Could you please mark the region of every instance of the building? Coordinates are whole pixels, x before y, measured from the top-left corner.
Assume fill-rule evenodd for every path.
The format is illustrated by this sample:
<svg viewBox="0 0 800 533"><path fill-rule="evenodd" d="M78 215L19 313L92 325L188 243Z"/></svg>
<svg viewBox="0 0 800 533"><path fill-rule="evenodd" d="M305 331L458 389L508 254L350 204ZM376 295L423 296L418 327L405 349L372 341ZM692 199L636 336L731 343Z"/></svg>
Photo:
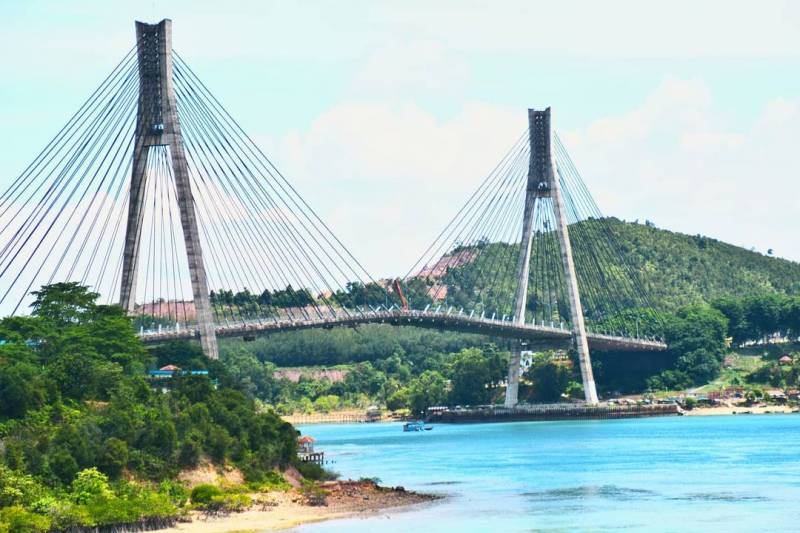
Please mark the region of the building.
<svg viewBox="0 0 800 533"><path fill-rule="evenodd" d="M170 301L161 301L143 304L135 309L135 314L139 315L154 316L154 317L177 321L183 323L197 320L197 313L194 301L180 301L172 300Z"/></svg>
<svg viewBox="0 0 800 533"><path fill-rule="evenodd" d="M478 255L478 251L472 250L462 250L453 254L444 255L438 261L432 265L427 265L416 274L415 277L436 279L441 277L451 268L455 268L474 261Z"/></svg>
<svg viewBox="0 0 800 533"><path fill-rule="evenodd" d="M324 452L317 452L314 448L315 438L306 435L298 437L298 449L297 454L302 462L309 462L317 464L321 466L324 464Z"/></svg>

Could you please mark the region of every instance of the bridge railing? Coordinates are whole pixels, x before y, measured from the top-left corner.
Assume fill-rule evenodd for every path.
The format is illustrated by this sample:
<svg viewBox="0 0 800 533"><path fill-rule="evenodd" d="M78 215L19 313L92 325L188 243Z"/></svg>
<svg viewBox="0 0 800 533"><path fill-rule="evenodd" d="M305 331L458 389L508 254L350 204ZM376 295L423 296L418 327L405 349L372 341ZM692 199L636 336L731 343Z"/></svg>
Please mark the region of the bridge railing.
<svg viewBox="0 0 800 533"><path fill-rule="evenodd" d="M357 308L353 309L341 308L341 312L329 311L301 319L295 319L287 317L259 317L234 321L216 322L215 327L219 334L254 333L265 331L287 329L303 329L341 325L353 325L361 323L404 320L460 323L467 325L480 325L509 330L517 330L521 333L528 332L532 329L558 337L567 337L572 334L568 324L535 320L521 324L515 324L508 315L504 317L477 315L472 311L468 313L464 312L463 308L454 313L452 307L442 311L441 305L435 309L405 310L394 305L389 307L381 305L373 308ZM171 327L160 326L154 329L140 329L139 335L149 340L176 338L192 338L198 334L197 328L191 325L177 323ZM626 336L622 334L612 334L589 331L589 337L594 340L604 342L610 345L618 344L621 340L634 341L638 344L663 349L663 341L656 338Z"/></svg>

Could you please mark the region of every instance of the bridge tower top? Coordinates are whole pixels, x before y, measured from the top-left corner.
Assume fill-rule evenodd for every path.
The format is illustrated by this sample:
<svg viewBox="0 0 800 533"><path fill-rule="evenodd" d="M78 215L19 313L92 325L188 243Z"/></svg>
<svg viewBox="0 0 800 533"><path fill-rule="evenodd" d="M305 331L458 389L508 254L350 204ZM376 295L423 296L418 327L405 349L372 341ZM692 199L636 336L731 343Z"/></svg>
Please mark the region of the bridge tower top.
<svg viewBox="0 0 800 533"><path fill-rule="evenodd" d="M165 144L161 140L168 140L163 136L175 134L176 121L164 119L169 112L177 113L173 87L172 68L172 21L167 18L156 24L150 24L138 21L135 23L136 29L139 76L139 111L137 119L137 134L144 138L145 145L156 145Z"/></svg>

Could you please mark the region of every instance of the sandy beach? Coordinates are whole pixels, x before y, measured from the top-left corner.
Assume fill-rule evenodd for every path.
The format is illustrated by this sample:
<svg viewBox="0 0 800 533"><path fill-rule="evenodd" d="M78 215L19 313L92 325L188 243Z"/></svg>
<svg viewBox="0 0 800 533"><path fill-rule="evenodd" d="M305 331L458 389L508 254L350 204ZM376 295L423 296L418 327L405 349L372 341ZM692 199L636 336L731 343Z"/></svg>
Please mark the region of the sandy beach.
<svg viewBox="0 0 800 533"><path fill-rule="evenodd" d="M306 504L303 497L296 491L270 493L266 495L254 495L254 499L269 500L273 505L255 504L251 509L240 513L233 513L223 516L205 518L201 513L193 513L191 522L180 523L173 527L155 531L162 533L220 533L252 531L273 531L287 529L307 523L364 515L364 516L376 514L386 509L420 504L437 500L439 496L423 494L406 491L400 487L393 488L381 487L367 481L342 481L321 484L329 493L326 506L312 506Z"/></svg>
<svg viewBox="0 0 800 533"><path fill-rule="evenodd" d="M788 406L775 405L771 406L747 406L740 405L736 406L699 407L688 410L684 410L683 413L686 416L706 416L729 415L768 414L787 413L795 412L796 408Z"/></svg>

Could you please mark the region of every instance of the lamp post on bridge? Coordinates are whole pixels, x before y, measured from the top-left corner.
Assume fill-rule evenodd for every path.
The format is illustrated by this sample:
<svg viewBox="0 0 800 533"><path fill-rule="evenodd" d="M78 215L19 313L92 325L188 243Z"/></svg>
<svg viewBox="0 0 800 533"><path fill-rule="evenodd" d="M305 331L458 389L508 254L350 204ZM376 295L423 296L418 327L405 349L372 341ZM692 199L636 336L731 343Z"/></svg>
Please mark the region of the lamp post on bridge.
<svg viewBox="0 0 800 533"><path fill-rule="evenodd" d="M537 201L543 198L551 198L556 222L556 228L569 302L573 345L578 355L586 402L590 404L598 404L598 399L591 364L584 318L569 235L565 206L557 171L557 164L552 150L553 136L551 125L551 112L549 107L542 111L528 109L530 150L530 160L523 218L523 228L517 270L517 287L514 303L514 323L524 325L533 235L533 219ZM513 348L509 366L505 402L505 407L514 407L518 401L518 393L522 342Z"/></svg>

